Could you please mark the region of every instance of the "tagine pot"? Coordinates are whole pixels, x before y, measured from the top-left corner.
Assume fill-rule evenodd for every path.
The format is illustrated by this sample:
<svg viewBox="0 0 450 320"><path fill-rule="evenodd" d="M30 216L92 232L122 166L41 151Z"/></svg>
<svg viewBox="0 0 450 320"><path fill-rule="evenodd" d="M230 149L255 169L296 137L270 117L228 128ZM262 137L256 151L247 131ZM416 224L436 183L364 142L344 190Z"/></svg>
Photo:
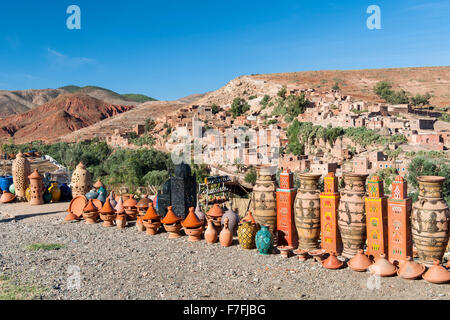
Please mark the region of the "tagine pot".
<svg viewBox="0 0 450 320"><path fill-rule="evenodd" d="M172 206L168 206L168 211L164 218L160 222L164 225L164 229L169 233L169 239L173 239L180 238L181 236L180 231L182 227L181 222L182 218L176 216L172 209Z"/></svg>
<svg viewBox="0 0 450 320"><path fill-rule="evenodd" d="M115 195L113 191L112 190L109 196L108 196L111 206L115 208L116 204L117 206L117 201L115 199Z"/></svg>
<svg viewBox="0 0 450 320"><path fill-rule="evenodd" d="M347 264L351 270L358 272L364 272L374 263L364 254L364 250L360 249L356 255L351 259L347 262Z"/></svg>
<svg viewBox="0 0 450 320"><path fill-rule="evenodd" d="M208 219L207 229L206 230L204 234L204 235L206 242L206 243L211 244L216 243L218 238L218 234L216 229L214 225L214 221L212 219Z"/></svg>
<svg viewBox="0 0 450 320"><path fill-rule="evenodd" d="M450 282L450 272L445 269L441 264L439 260L435 259L432 266L423 274L422 278L428 282L436 284L444 284Z"/></svg>
<svg viewBox="0 0 450 320"><path fill-rule="evenodd" d="M93 199L89 200L86 206L83 210L83 217L85 221L86 224L96 224L99 216L99 212L97 207L94 204L92 200Z"/></svg>
<svg viewBox="0 0 450 320"><path fill-rule="evenodd" d="M255 240L256 234L258 230L256 224L246 220L244 221L241 220L241 224L239 225L237 233L238 235L238 239L239 243L243 249L255 249L256 247Z"/></svg>
<svg viewBox="0 0 450 320"><path fill-rule="evenodd" d="M135 197L131 197L126 200L123 203L124 208L127 215L127 220L129 221L133 221L137 220L137 218L138 212L136 207L137 203L137 201L133 198Z"/></svg>
<svg viewBox="0 0 450 320"><path fill-rule="evenodd" d="M414 203L411 217L412 231L412 238L418 254L419 262L428 266L432 266L435 259L441 261L446 251L447 244L449 240L449 224L450 214L448 206L443 197L443 184L446 178L437 176L421 176L417 178L419 185L419 196L418 201Z"/></svg>
<svg viewBox="0 0 450 320"><path fill-rule="evenodd" d="M85 195L88 200L95 199L99 196L99 193L93 189L87 193L85 194L87 195Z"/></svg>
<svg viewBox="0 0 450 320"><path fill-rule="evenodd" d="M116 226L120 229L126 228L125 227L127 223L127 216L123 205L123 201L122 197L119 197L117 203L115 207L116 213Z"/></svg>
<svg viewBox="0 0 450 320"><path fill-rule="evenodd" d="M357 253L359 249L363 249L366 239L366 219L365 208L366 180L369 174L364 174L344 173L345 190L341 191L341 196L338 211L338 225L343 244L343 249L342 256L346 258L350 259Z"/></svg>
<svg viewBox="0 0 450 320"><path fill-rule="evenodd" d="M78 196L74 198L73 198L70 203L67 211L69 212L68 216L65 219L65 221L72 221L81 219L83 214L83 211L86 206L88 202L88 201L85 196Z"/></svg>
<svg viewBox="0 0 450 320"><path fill-rule="evenodd" d="M160 226L161 226L161 221L160 217L157 213L153 206L153 203L150 203L145 216L141 219L143 219L144 226L146 229L146 234L149 235L156 235Z"/></svg>
<svg viewBox="0 0 450 320"><path fill-rule="evenodd" d="M201 236L203 233L203 221L199 220L196 215L194 209L194 207L190 207L189 212L185 220L181 222L182 225L185 232L188 237L188 241L194 242L199 241L201 240Z"/></svg>
<svg viewBox="0 0 450 320"><path fill-rule="evenodd" d="M256 167L257 173L257 178L256 183L253 188L252 197L254 219L259 226L264 225L269 225L271 233L275 233L276 228L277 215L276 210L276 178L275 174L276 168L271 166L261 165Z"/></svg>
<svg viewBox="0 0 450 320"><path fill-rule="evenodd" d="M221 221L224 214L223 210L222 209L219 205L220 204L215 203L211 208L206 214L207 220L210 219L212 220L213 224L216 229L217 232L220 232L222 226Z"/></svg>
<svg viewBox="0 0 450 320"><path fill-rule="evenodd" d="M197 201L197 205L195 209L195 214L198 220L202 221L204 226L206 222L206 216L202 211L198 202Z"/></svg>
<svg viewBox="0 0 450 320"><path fill-rule="evenodd" d="M9 203L13 202L16 198L16 196L14 194L4 191L0 198L0 202L3 203Z"/></svg>
<svg viewBox="0 0 450 320"><path fill-rule="evenodd" d="M336 254L335 252L331 252L328 258L323 261L322 264L323 267L329 269L339 269L343 267L343 262L337 259Z"/></svg>
<svg viewBox="0 0 450 320"><path fill-rule="evenodd" d="M369 270L372 274L377 275L383 277L388 277L396 275L397 271L397 267L388 261L385 254L380 254L380 256L375 263L368 267Z"/></svg>
<svg viewBox="0 0 450 320"><path fill-rule="evenodd" d="M299 245L298 246L300 249L311 250L319 248L320 230L320 191L318 187L318 183L321 176L320 174L306 174L299 174L300 182L300 188L299 188L296 196L294 205L295 219L295 224L297 229Z"/></svg>
<svg viewBox="0 0 450 320"><path fill-rule="evenodd" d="M230 247L233 241L233 234L231 230L229 228L229 218L226 216L223 220L223 227L219 235L219 241L223 248L224 247Z"/></svg>
<svg viewBox="0 0 450 320"><path fill-rule="evenodd" d="M100 214L100 218L103 222L103 226L106 227L112 227L114 226L114 222L117 216L116 211L111 205L109 199L107 199L107 200L99 212Z"/></svg>
<svg viewBox="0 0 450 320"><path fill-rule="evenodd" d="M406 257L406 262L403 263L398 270L397 273L398 276L404 279L411 280L417 279L421 277L424 272L425 272L426 268L425 266L414 261L412 257Z"/></svg>
<svg viewBox="0 0 450 320"><path fill-rule="evenodd" d="M145 230L144 222L143 221L142 216L138 215L136 221L136 225L138 232L144 232Z"/></svg>
<svg viewBox="0 0 450 320"><path fill-rule="evenodd" d="M259 254L263 255L267 255L272 253L273 249L273 245L274 239L273 235L269 228L271 227L268 225L261 225L261 228L257 233L255 237L255 243L258 250Z"/></svg>

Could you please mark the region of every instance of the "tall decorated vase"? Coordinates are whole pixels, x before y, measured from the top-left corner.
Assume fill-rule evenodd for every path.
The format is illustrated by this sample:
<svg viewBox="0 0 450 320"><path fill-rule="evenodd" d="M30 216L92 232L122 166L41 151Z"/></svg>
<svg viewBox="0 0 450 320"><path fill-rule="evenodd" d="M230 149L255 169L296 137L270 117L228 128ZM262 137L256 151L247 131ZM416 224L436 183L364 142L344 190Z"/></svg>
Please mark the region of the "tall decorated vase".
<svg viewBox="0 0 450 320"><path fill-rule="evenodd" d="M414 203L411 217L412 231L412 237L419 257L419 261L427 266L432 266L435 259L441 261L446 250L446 247L449 240L449 224L450 214L448 206L443 197L443 184L446 178L437 176L421 176L417 178L419 185L419 196L418 201Z"/></svg>
<svg viewBox="0 0 450 320"><path fill-rule="evenodd" d="M269 229L269 225L261 225L261 229L257 232L255 239L255 243L258 250L261 255L267 255L271 253L272 253L273 247L274 238L272 234Z"/></svg>
<svg viewBox="0 0 450 320"><path fill-rule="evenodd" d="M304 250L310 250L319 248L320 230L320 191L318 187L318 182L321 175L319 174L299 174L300 182L300 187L298 190L294 206L295 218L295 222L297 230L299 243L298 248Z"/></svg>
<svg viewBox="0 0 450 320"><path fill-rule="evenodd" d="M12 173L15 190L15 192L17 199L22 201L26 199L26 190L29 185L29 181L28 177L31 173L30 164L27 158L20 151L17 155L15 160L12 166Z"/></svg>
<svg viewBox="0 0 450 320"><path fill-rule="evenodd" d="M356 255L359 249L363 249L366 239L366 225L365 202L366 188L365 184L368 174L344 173L344 179L345 187L343 191L341 191L341 198L338 211L338 225L342 240L343 246L342 256L349 259Z"/></svg>
<svg viewBox="0 0 450 320"><path fill-rule="evenodd" d="M276 167L260 165L262 166L257 166L257 178L256 183L253 189L252 197L253 209L253 215L257 224L262 225L269 225L270 232L274 233L276 229L276 219L277 215L276 210L276 177L275 175Z"/></svg>
<svg viewBox="0 0 450 320"><path fill-rule="evenodd" d="M257 232L257 228L256 224L255 224L250 221L242 221L238 228L237 235L238 233L238 239L239 243L243 249L255 249L255 237Z"/></svg>
<svg viewBox="0 0 450 320"><path fill-rule="evenodd" d="M92 184L91 176L87 169L86 168L83 163L80 162L77 166L75 170L72 175L71 185L72 189L72 196L75 197L81 195L85 196L84 195L89 192L90 189Z"/></svg>

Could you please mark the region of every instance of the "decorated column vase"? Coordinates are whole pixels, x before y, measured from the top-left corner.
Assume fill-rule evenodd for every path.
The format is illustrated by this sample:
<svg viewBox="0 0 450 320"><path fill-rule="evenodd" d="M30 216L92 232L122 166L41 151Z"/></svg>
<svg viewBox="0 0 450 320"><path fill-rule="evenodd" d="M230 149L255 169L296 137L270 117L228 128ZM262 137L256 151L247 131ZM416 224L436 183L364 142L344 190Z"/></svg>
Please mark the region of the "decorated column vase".
<svg viewBox="0 0 450 320"><path fill-rule="evenodd" d="M295 223L297 230L299 244L297 248L305 250L310 250L319 248L320 230L320 191L318 188L318 182L321 175L319 174L299 174L300 182L300 186L295 201Z"/></svg>
<svg viewBox="0 0 450 320"><path fill-rule="evenodd" d="M29 185L29 181L28 177L31 173L30 164L27 158L20 152L17 155L15 160L12 166L12 173L15 191L15 194L18 200L22 201L26 200L26 190Z"/></svg>
<svg viewBox="0 0 450 320"><path fill-rule="evenodd" d="M344 173L345 188L341 193L341 197L338 212L338 225L343 244L343 249L342 256L346 258L350 259L357 253L359 249L363 249L366 239L366 226L365 203L366 188L365 183L368 176L367 174Z"/></svg>
<svg viewBox="0 0 450 320"><path fill-rule="evenodd" d="M272 233L274 233L276 229L276 220L277 216L276 207L276 193L277 185L276 187L275 167L267 166L257 166L257 178L256 183L253 189L252 199L253 205L253 214L257 224L262 225L268 225Z"/></svg>
<svg viewBox="0 0 450 320"><path fill-rule="evenodd" d="M449 209L447 204L443 197L442 191L445 178L437 176L422 176L417 178L419 185L419 196L418 201L413 204L412 217L411 215L412 233L413 241L416 247L419 258L419 262L428 266L432 266L435 259L441 261L445 252L449 237Z"/></svg>

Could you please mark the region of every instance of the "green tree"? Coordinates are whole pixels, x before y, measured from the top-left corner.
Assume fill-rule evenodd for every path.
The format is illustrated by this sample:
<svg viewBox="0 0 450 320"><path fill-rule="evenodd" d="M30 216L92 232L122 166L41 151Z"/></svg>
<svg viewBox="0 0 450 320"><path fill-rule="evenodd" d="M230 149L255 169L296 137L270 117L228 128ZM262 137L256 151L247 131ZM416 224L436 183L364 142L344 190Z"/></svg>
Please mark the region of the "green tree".
<svg viewBox="0 0 450 320"><path fill-rule="evenodd" d="M218 105L214 104L211 106L212 113L215 114L219 113L220 109L220 107Z"/></svg>
<svg viewBox="0 0 450 320"><path fill-rule="evenodd" d="M252 167L252 168L249 169L244 178L246 182L251 184L254 185L256 183L257 175L256 169Z"/></svg>
<svg viewBox="0 0 450 320"><path fill-rule="evenodd" d="M278 91L277 95L281 98L284 99L286 98L287 90L286 86L284 86Z"/></svg>
<svg viewBox="0 0 450 320"><path fill-rule="evenodd" d="M339 83L337 82L336 81L332 88L334 90L340 90Z"/></svg>
<svg viewBox="0 0 450 320"><path fill-rule="evenodd" d="M245 100L238 97L234 99L231 106L231 112L234 118L242 115L249 110L250 110L250 106L248 104Z"/></svg>
<svg viewBox="0 0 450 320"><path fill-rule="evenodd" d="M164 184L167 180L169 176L167 171L163 170L156 170L152 171L149 171L143 178L143 182L149 186L155 186L159 188Z"/></svg>

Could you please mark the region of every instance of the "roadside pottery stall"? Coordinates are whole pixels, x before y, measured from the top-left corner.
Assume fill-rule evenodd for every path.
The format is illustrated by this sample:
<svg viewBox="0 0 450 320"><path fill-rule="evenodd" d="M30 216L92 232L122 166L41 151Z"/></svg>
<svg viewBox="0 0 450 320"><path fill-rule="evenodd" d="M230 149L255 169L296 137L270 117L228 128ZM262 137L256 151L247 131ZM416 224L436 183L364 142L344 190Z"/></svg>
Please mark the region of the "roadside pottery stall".
<svg viewBox="0 0 450 320"><path fill-rule="evenodd" d="M253 188L252 196L253 210L254 217L258 225L268 225L272 233L275 233L276 229L276 220L277 216L276 205L276 189L277 189L275 172L277 167L261 165L256 167L257 173L257 178L256 183Z"/></svg>
<svg viewBox="0 0 450 320"><path fill-rule="evenodd" d="M12 166L12 174L15 192L16 197L20 201L26 201L26 190L29 185L29 181L28 177L31 173L30 163L26 157L20 151L16 156L16 158Z"/></svg>

